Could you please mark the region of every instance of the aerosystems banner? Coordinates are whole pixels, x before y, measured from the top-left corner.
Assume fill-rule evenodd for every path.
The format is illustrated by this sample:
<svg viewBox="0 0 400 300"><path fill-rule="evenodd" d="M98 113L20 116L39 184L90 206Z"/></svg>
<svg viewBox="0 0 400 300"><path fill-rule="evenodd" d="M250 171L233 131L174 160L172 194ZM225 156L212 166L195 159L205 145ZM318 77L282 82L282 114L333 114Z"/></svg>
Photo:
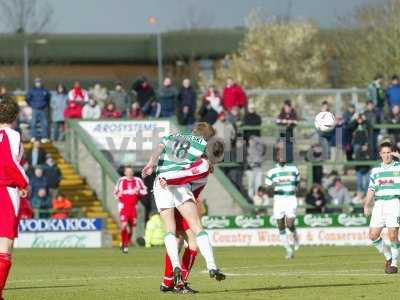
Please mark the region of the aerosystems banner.
<svg viewBox="0 0 400 300"><path fill-rule="evenodd" d="M336 245L340 246L349 245L359 246L364 245L370 245L370 241L368 237L368 229L369 219L361 214L355 214L351 215L343 214L328 214L314 215L309 214L296 217L297 231L302 245ZM214 217L206 216L202 218L202 222L208 233L211 241L214 246L272 246L281 245L275 219L269 216L224 216Z"/></svg>
<svg viewBox="0 0 400 300"><path fill-rule="evenodd" d="M15 247L20 248L99 248L103 246L103 219L88 219L84 218L82 219L37 219L21 220L19 226L19 236L15 242Z"/></svg>
<svg viewBox="0 0 400 300"><path fill-rule="evenodd" d="M149 120L143 121L116 121L80 121L79 125L90 135L97 145L99 149L111 151L117 150L124 151L148 151L154 149L158 144L162 137L170 133L170 122L168 121Z"/></svg>

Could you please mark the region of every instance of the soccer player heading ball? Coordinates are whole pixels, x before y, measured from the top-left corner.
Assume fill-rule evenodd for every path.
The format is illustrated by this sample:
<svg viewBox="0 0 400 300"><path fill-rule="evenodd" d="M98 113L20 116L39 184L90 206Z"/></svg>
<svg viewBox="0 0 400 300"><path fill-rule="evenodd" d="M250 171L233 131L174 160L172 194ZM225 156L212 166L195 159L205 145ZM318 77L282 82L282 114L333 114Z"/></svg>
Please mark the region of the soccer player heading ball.
<svg viewBox="0 0 400 300"><path fill-rule="evenodd" d="M0 296L3 300L2 295L11 265L11 256L14 240L17 236L18 232L20 201L20 197L26 197L28 193L28 179L23 169L20 164L23 154L23 148L20 139L20 134L11 128L15 125L19 110L18 104L11 100L3 100L0 104L0 198Z"/></svg>
<svg viewBox="0 0 400 300"><path fill-rule="evenodd" d="M399 158L399 153L393 151L392 146L389 142L385 142L380 145L379 152L382 162L380 166L373 168L371 172L369 185L364 208L365 215L371 215L370 206L374 199L375 201L370 222L369 236L373 244L385 258L385 273L390 274L397 273L398 269L397 265L398 261L399 247L398 235L400 216L400 162L393 160L394 157ZM381 236L383 227L387 228L390 241L390 247L385 244Z"/></svg>
<svg viewBox="0 0 400 300"><path fill-rule="evenodd" d="M186 183L166 187L162 184L165 178L178 171L182 171L191 167L192 164L199 160L205 155L207 142L215 133L211 126L205 123L197 123L192 133L188 133L182 132L164 137L162 141L142 171L142 176L145 177L151 175L156 167L156 176L153 192L158 210L165 224L166 234L164 242L173 267L174 286L178 291L184 284L182 277L182 268L180 264L176 234L175 207L187 222L190 228L196 236L196 242L199 249L206 262L210 277L219 281L225 279L225 275L220 272L216 265L212 247L207 234L203 229L196 205L194 196L191 189L190 184Z"/></svg>

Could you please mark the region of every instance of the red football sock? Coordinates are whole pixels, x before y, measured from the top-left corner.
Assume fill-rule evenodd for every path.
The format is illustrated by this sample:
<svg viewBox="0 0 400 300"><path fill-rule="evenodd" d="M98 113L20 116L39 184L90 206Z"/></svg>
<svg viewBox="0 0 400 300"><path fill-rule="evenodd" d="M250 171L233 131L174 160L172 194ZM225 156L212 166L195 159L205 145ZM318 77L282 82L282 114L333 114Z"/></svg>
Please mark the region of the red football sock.
<svg viewBox="0 0 400 300"><path fill-rule="evenodd" d="M192 250L188 248L186 248L182 259L182 269L183 277L184 281L187 281L188 278L191 270L194 264L196 256L197 256L197 252L196 250Z"/></svg>
<svg viewBox="0 0 400 300"><path fill-rule="evenodd" d="M6 283L8 277L9 271L11 267L11 255L7 253L0 253L0 300L2 297L2 293Z"/></svg>
<svg viewBox="0 0 400 300"><path fill-rule="evenodd" d="M127 230L128 229L122 229L121 232L121 237L122 247L127 247L128 245L128 240L129 234Z"/></svg>
<svg viewBox="0 0 400 300"><path fill-rule="evenodd" d="M169 286L169 287L173 286L173 269L172 264L170 258L166 252L165 257L165 269L163 283L165 286Z"/></svg>

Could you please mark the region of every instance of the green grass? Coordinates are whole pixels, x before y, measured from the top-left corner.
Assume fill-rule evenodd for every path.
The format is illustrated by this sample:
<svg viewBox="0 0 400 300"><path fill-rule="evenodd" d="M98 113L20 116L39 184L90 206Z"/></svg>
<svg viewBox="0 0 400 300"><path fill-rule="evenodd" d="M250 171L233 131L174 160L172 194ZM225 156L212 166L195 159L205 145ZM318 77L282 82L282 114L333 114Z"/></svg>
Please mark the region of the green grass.
<svg viewBox="0 0 400 300"><path fill-rule="evenodd" d="M383 275L383 259L373 247L302 247L294 260L286 261L283 257L284 253L281 247L259 248L216 248L216 256L220 266L228 275L227 280L221 283L210 280L204 270L204 264L201 257L197 260L191 278L192 286L202 292L196 295L161 295L159 289L163 268L163 249L132 249L128 255L123 255L116 249L82 250L73 249L63 250L36 249L30 250L16 250L14 256L14 265L5 294L6 300L23 299L54 299L58 300L71 299L109 299L113 300L134 299L172 299L177 297L195 299L362 299L400 299L399 283L400 275Z"/></svg>

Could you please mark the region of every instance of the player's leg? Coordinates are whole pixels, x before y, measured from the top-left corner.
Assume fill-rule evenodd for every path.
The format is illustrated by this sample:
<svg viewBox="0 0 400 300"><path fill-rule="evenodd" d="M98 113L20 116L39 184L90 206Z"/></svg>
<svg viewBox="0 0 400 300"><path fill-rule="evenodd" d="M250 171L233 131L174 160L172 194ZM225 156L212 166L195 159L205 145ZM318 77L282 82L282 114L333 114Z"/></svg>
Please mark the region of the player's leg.
<svg viewBox="0 0 400 300"><path fill-rule="evenodd" d="M293 198L295 199L290 200L286 205L285 213L286 221L286 226L291 234L294 242L294 250L298 251L299 247L299 239L295 225L297 206L297 199Z"/></svg>
<svg viewBox="0 0 400 300"><path fill-rule="evenodd" d="M4 287L5 287L6 283L12 263L11 258L11 254L13 246L13 240L4 237L0 237L0 299L2 299Z"/></svg>
<svg viewBox="0 0 400 300"><path fill-rule="evenodd" d="M276 200L274 201L273 210L273 218L277 221L277 225L281 242L286 251L286 258L289 258L287 259L293 258L294 252L292 247L290 246L286 230L285 215L285 210L284 201Z"/></svg>
<svg viewBox="0 0 400 300"><path fill-rule="evenodd" d="M189 276L194 263L197 256L197 248L196 237L189 227L185 232L184 237L188 244L188 246L184 251L182 258L182 260L183 278L185 282L188 281Z"/></svg>
<svg viewBox="0 0 400 300"><path fill-rule="evenodd" d="M392 228L388 228L388 234L390 241L390 245L391 261L390 268L388 268L388 273L397 273L398 264L399 248L398 232L399 232L398 227L390 227Z"/></svg>
<svg viewBox="0 0 400 300"><path fill-rule="evenodd" d="M125 219L125 216L120 216L120 219L122 219L125 221L121 221L120 224L120 229L121 245L121 249L123 253L127 253L128 251L129 236L128 227L128 223Z"/></svg>
<svg viewBox="0 0 400 300"><path fill-rule="evenodd" d="M387 269L387 273L393 274L398 272L398 268L399 244L398 234L399 230L400 210L400 205L398 200L392 200L388 201L383 201L383 206L384 206L383 210L385 218L385 224L388 230L388 234L390 242L391 264Z"/></svg>
<svg viewBox="0 0 400 300"><path fill-rule="evenodd" d="M187 199L183 200L179 206L177 206L178 211L180 212L182 216L187 222L190 228L196 236L196 242L199 249L206 262L210 277L214 278L219 281L225 279L225 275L220 272L216 265L214 257L213 249L209 240L208 234L203 228L197 209L197 207L192 196L189 200ZM186 196L187 198L187 191Z"/></svg>

